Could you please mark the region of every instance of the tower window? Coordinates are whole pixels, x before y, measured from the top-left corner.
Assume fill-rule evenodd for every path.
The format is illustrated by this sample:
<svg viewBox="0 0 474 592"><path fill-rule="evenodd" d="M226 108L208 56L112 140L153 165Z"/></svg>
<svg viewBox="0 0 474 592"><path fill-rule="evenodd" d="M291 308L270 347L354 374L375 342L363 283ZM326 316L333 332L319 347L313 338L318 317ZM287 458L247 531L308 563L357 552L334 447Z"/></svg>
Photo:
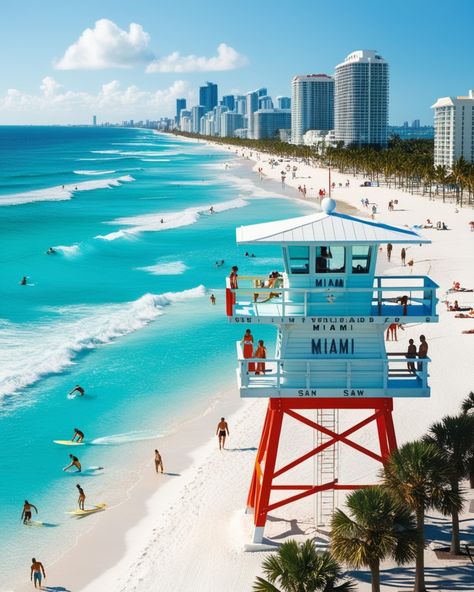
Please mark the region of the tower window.
<svg viewBox="0 0 474 592"><path fill-rule="evenodd" d="M372 248L369 246L353 246L352 251L352 273L368 273L370 269L371 256L371 252Z"/></svg>
<svg viewBox="0 0 474 592"><path fill-rule="evenodd" d="M309 274L309 247L303 246L288 246L288 266L290 274Z"/></svg>
<svg viewBox="0 0 474 592"><path fill-rule="evenodd" d="M316 249L316 273L345 273L345 247L339 246L318 246Z"/></svg>

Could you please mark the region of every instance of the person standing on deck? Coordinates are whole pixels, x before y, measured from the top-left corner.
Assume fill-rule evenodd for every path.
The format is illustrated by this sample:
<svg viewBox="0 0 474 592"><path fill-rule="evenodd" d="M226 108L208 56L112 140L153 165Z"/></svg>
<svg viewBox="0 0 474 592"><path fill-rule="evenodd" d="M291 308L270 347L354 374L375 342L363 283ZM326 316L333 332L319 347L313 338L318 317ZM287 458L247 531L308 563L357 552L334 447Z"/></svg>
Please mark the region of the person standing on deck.
<svg viewBox="0 0 474 592"><path fill-rule="evenodd" d="M255 352L254 357L262 359L266 359L266 346L265 348L263 339L258 341L258 346ZM266 369L265 366L265 362L258 362L256 366L256 372L254 372L258 375L261 374L265 374Z"/></svg>
<svg viewBox="0 0 474 592"><path fill-rule="evenodd" d="M226 436L230 436L230 435L227 422L226 422L224 417L221 417L221 419L217 426L216 433L218 437L219 445L219 450L224 449L225 449L225 444Z"/></svg>
<svg viewBox="0 0 474 592"><path fill-rule="evenodd" d="M393 250L393 245L390 243L388 243L387 246L387 259L389 263L391 259L392 248Z"/></svg>
<svg viewBox="0 0 474 592"><path fill-rule="evenodd" d="M405 266L406 254L406 250L407 249L403 248L401 250L401 261L403 266Z"/></svg>
<svg viewBox="0 0 474 592"><path fill-rule="evenodd" d="M253 350L253 346L254 340L250 329L247 329L240 343L243 345L243 355L246 359L254 357ZM249 362L248 364L247 371L251 372L255 372L255 362Z"/></svg>
<svg viewBox="0 0 474 592"><path fill-rule="evenodd" d="M416 346L413 339L409 339L409 344L408 349L406 354L406 358L411 359L412 359L416 358L417 354ZM415 372L415 366L414 362L407 362L407 367L410 372L414 374Z"/></svg>
<svg viewBox="0 0 474 592"><path fill-rule="evenodd" d="M231 269L231 272L229 277L230 279L230 288L233 289L238 289L238 267L234 265Z"/></svg>
<svg viewBox="0 0 474 592"><path fill-rule="evenodd" d="M418 358L421 359L427 358L428 350L428 344L424 335L420 335L419 340L420 338L420 343L418 351ZM417 367L418 371L422 371L425 365L426 364L418 362Z"/></svg>

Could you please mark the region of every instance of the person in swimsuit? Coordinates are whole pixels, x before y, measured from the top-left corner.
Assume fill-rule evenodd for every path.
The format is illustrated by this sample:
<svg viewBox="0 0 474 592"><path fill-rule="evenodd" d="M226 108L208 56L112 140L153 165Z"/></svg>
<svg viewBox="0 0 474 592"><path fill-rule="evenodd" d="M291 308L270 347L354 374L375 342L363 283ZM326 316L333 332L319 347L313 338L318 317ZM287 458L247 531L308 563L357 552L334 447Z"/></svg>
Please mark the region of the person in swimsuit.
<svg viewBox="0 0 474 592"><path fill-rule="evenodd" d="M212 305L215 305L216 301L215 295L213 294L211 294L210 299Z"/></svg>
<svg viewBox="0 0 474 592"><path fill-rule="evenodd" d="M406 354L406 358L411 359L416 358L417 356L417 351L416 346L413 339L409 339L409 344L408 349ZM408 362L407 365L409 372L415 374L415 366L414 362Z"/></svg>
<svg viewBox="0 0 474 592"><path fill-rule="evenodd" d="M227 422L226 422L224 417L221 417L221 419L217 426L216 433L218 437L219 445L219 450L224 449L225 449L225 444L226 436L230 436L230 435Z"/></svg>
<svg viewBox="0 0 474 592"><path fill-rule="evenodd" d="M38 511L36 507L32 504L31 504L26 500L25 499L22 513L21 518L23 520L23 524L26 524L30 522L32 517L32 513L31 509L33 508L38 515Z"/></svg>
<svg viewBox="0 0 474 592"><path fill-rule="evenodd" d="M80 385L76 385L68 394L68 397L76 392L80 395L78 396L82 396L85 394L85 390Z"/></svg>
<svg viewBox="0 0 474 592"><path fill-rule="evenodd" d="M73 443L77 437L77 442L83 442L84 438L84 433L80 430L78 428L74 428L74 434L72 439L71 440Z"/></svg>
<svg viewBox="0 0 474 592"><path fill-rule="evenodd" d="M238 289L238 268L237 266L233 266L231 270L230 276L230 285L231 289Z"/></svg>
<svg viewBox="0 0 474 592"><path fill-rule="evenodd" d="M263 339L258 341L258 346L254 354L254 357L262 359L266 359L266 346L265 348ZM265 366L265 362L258 362L256 366L256 372L254 372L258 375L261 374L265 374L266 369Z"/></svg>
<svg viewBox="0 0 474 592"><path fill-rule="evenodd" d="M74 466L79 470L76 472L81 472L82 469L81 464L78 458L75 456L71 454L69 454L69 456L71 460L70 464L63 469L63 471L66 471L73 466Z"/></svg>
<svg viewBox="0 0 474 592"><path fill-rule="evenodd" d="M243 345L243 354L244 358L253 358L253 346L254 340L250 329L247 329L240 343ZM246 369L250 372L255 372L255 362L249 362Z"/></svg>
<svg viewBox="0 0 474 592"><path fill-rule="evenodd" d="M20 284L21 285L27 285L27 277L25 276L21 279Z"/></svg>
<svg viewBox="0 0 474 592"><path fill-rule="evenodd" d="M49 247L47 251L46 252L47 255L54 254L56 254L56 250L52 247Z"/></svg>
<svg viewBox="0 0 474 592"><path fill-rule="evenodd" d="M155 449L155 465L156 473L158 473L160 468L162 475L163 473L163 465L162 458L158 450Z"/></svg>
<svg viewBox="0 0 474 592"><path fill-rule="evenodd" d="M84 510L84 505L86 497L84 491L80 485L78 483L76 486L78 490L79 494L78 499L79 510Z"/></svg>
<svg viewBox="0 0 474 592"><path fill-rule="evenodd" d="M46 578L44 567L42 563L36 560L36 558L32 558L32 563L31 567L30 580L34 582L34 587L42 589L42 577Z"/></svg>

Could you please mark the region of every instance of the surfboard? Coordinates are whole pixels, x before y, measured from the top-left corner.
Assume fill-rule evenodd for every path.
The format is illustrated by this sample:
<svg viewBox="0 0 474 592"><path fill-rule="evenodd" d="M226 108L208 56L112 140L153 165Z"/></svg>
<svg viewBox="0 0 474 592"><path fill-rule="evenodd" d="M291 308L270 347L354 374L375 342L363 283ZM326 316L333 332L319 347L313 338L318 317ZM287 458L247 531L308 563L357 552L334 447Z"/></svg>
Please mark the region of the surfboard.
<svg viewBox="0 0 474 592"><path fill-rule="evenodd" d="M43 527L44 525L44 523L40 521L35 520L31 520L25 524L25 526L38 527Z"/></svg>
<svg viewBox="0 0 474 592"><path fill-rule="evenodd" d="M80 517L89 515L98 512L105 510L107 506L104 502L100 504L94 506L94 507L83 510L79 509L72 511L67 512L67 514L74 516Z"/></svg>
<svg viewBox="0 0 474 592"><path fill-rule="evenodd" d="M68 440L55 440L52 442L60 445L73 446L80 446L85 444L84 442L80 442Z"/></svg>

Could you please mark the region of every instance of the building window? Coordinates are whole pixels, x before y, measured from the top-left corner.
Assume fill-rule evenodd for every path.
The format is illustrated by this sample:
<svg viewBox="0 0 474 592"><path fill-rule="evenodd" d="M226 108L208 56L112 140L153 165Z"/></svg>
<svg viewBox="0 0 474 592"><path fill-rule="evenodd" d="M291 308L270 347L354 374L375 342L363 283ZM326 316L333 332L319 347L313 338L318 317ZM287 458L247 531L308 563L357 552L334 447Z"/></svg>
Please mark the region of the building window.
<svg viewBox="0 0 474 592"><path fill-rule="evenodd" d="M370 269L371 255L372 248L369 246L354 246L352 249L352 273L368 273Z"/></svg>
<svg viewBox="0 0 474 592"><path fill-rule="evenodd" d="M345 273L345 247L337 246L320 246L316 248L316 273Z"/></svg>
<svg viewBox="0 0 474 592"><path fill-rule="evenodd" d="M303 246L288 246L288 267L290 274L309 274L309 247Z"/></svg>

